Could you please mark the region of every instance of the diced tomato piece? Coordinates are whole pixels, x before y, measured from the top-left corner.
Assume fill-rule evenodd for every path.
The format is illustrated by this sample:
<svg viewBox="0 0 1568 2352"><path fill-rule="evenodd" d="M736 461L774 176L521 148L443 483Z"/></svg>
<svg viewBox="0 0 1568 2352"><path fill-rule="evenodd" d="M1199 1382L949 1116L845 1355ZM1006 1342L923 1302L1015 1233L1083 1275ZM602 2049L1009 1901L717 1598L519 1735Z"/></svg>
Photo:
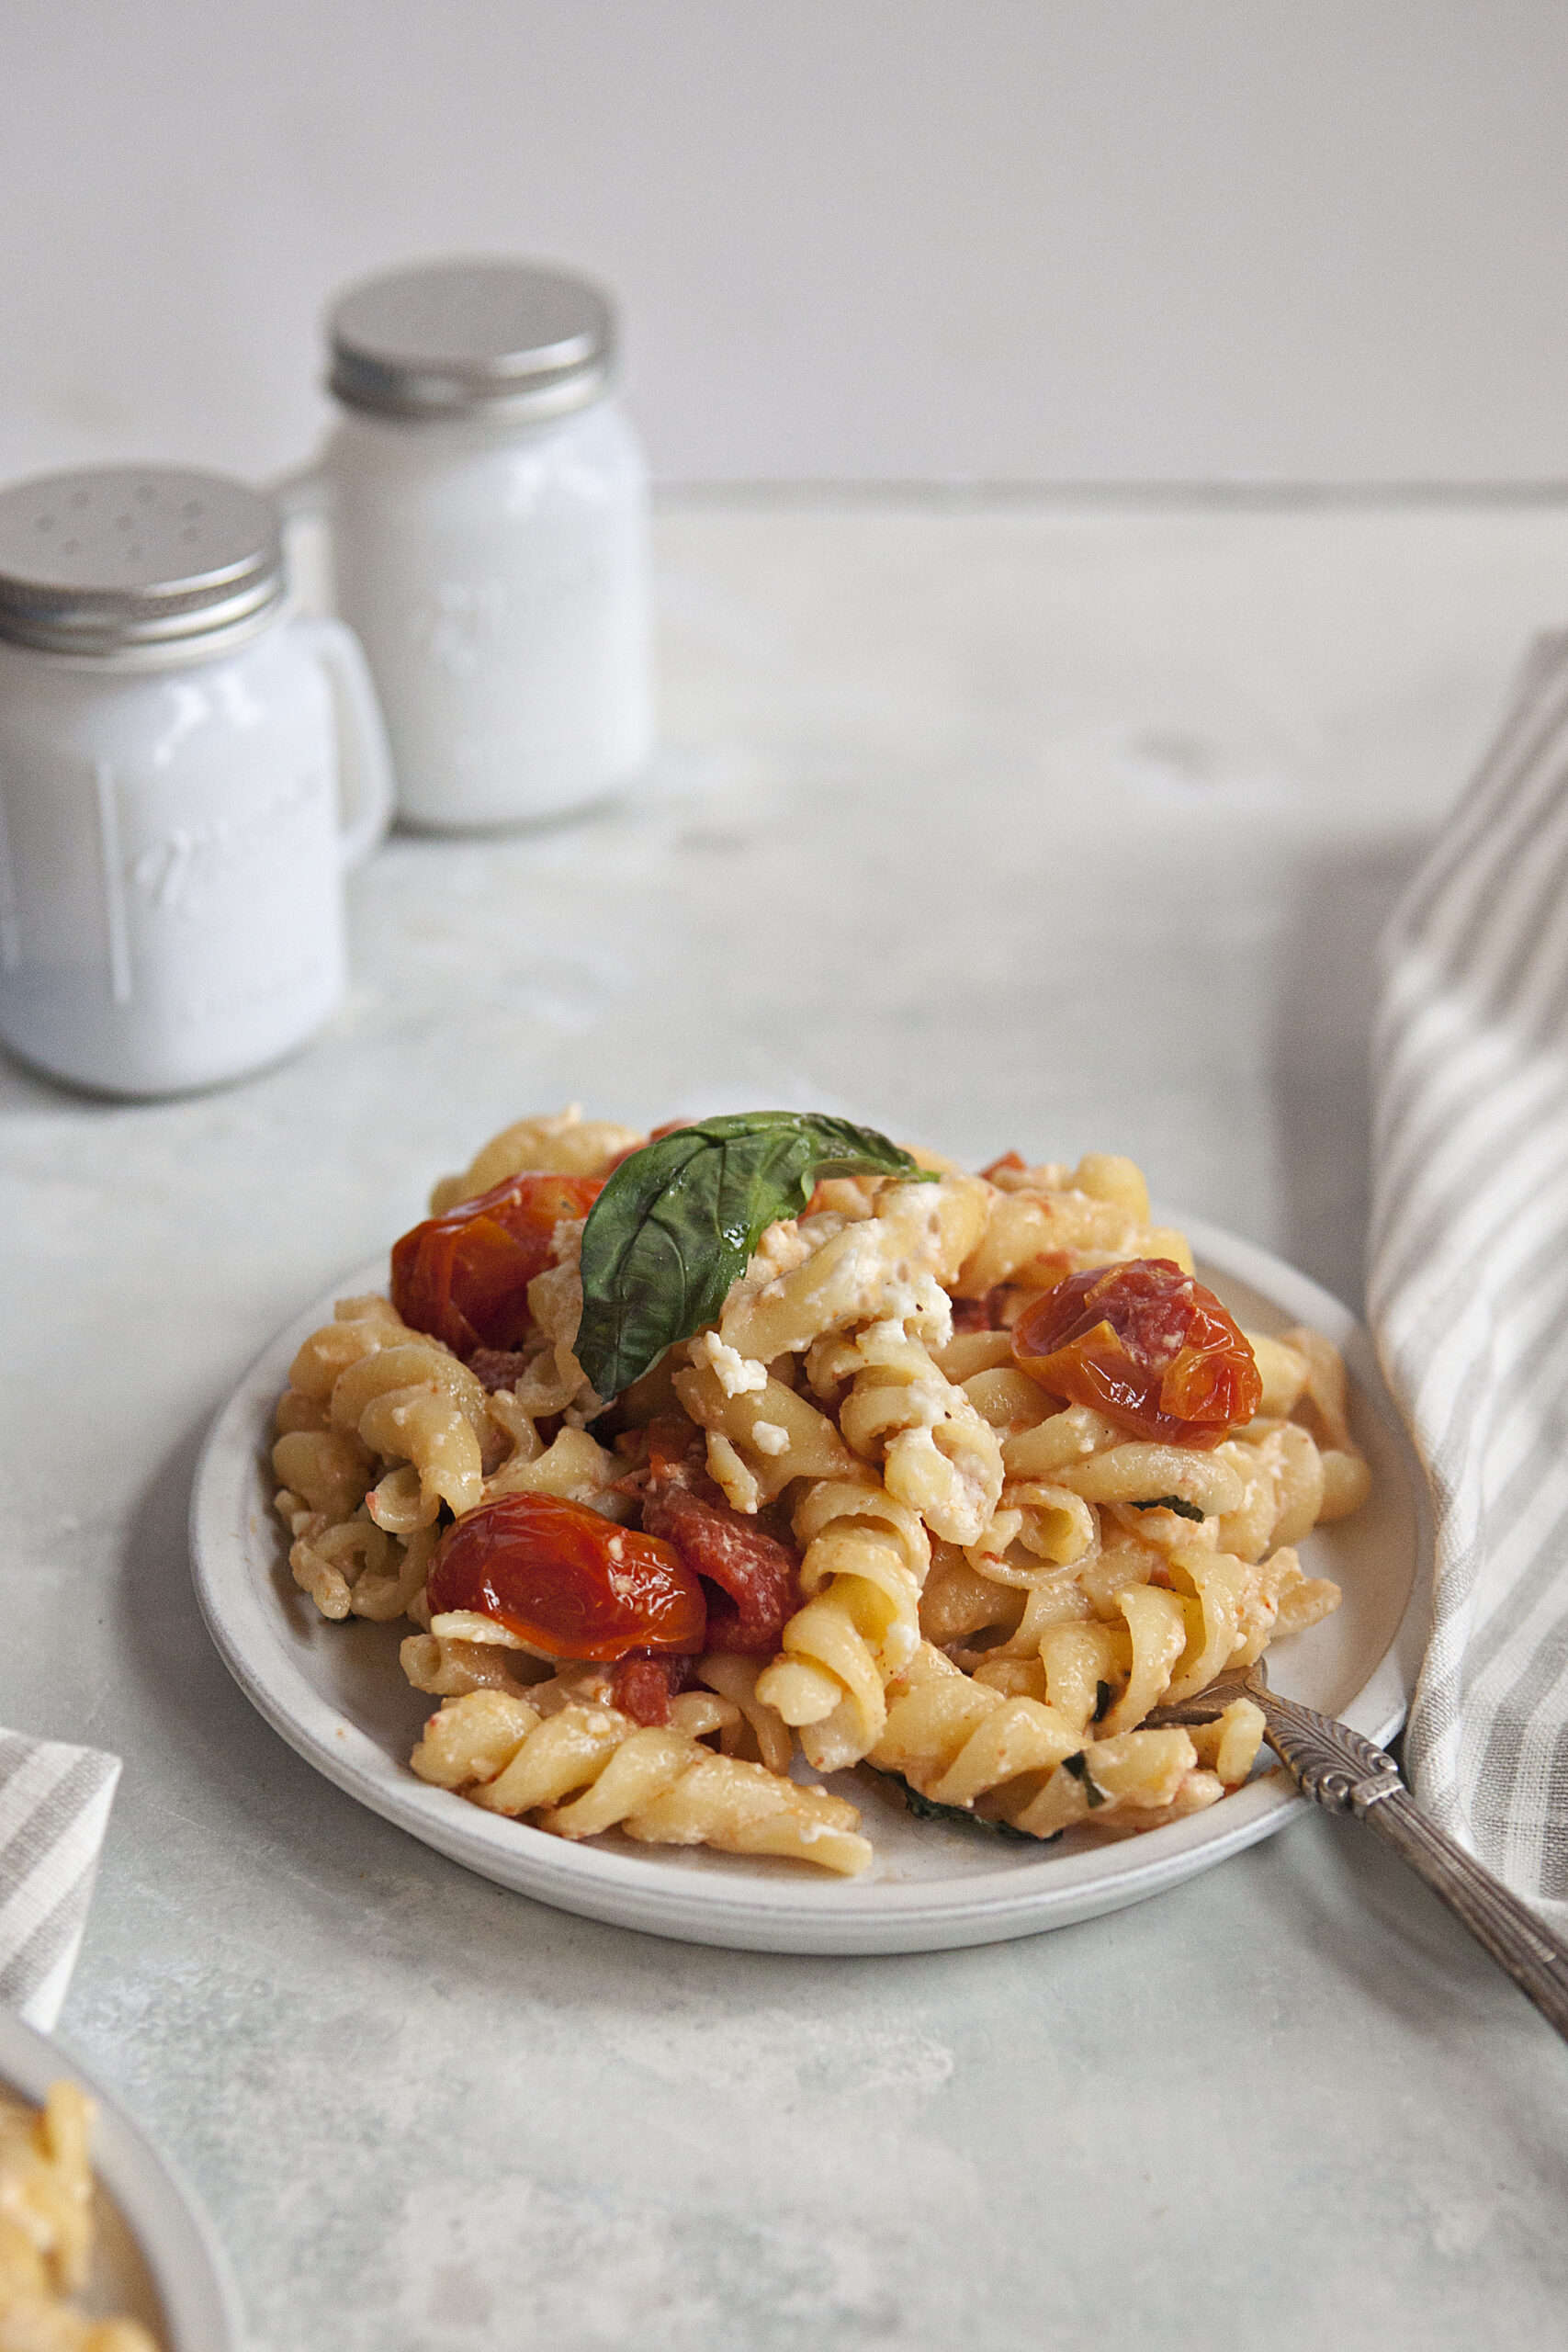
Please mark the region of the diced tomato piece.
<svg viewBox="0 0 1568 2352"><path fill-rule="evenodd" d="M1011 1341L1017 1364L1054 1396L1092 1408L1136 1435L1199 1448L1213 1448L1234 1427L1252 1418L1261 1399L1261 1382L1250 1345L1215 1295L1168 1259L1134 1260L1073 1273L1043 1294L1018 1317Z"/></svg>
<svg viewBox="0 0 1568 2352"><path fill-rule="evenodd" d="M473 1611L501 1624L539 1653L556 1658L613 1662L633 1652L699 1653L705 1645L707 1609L699 1578L671 1543L619 1525L584 1506L541 1494L523 1492L500 1497L462 1516L444 1535L432 1564L426 1593L433 1619L453 1611Z"/></svg>
<svg viewBox="0 0 1568 2352"><path fill-rule="evenodd" d="M953 1303L953 1328L955 1335L988 1332L1005 1328L1004 1306L1007 1301L1006 1285L997 1285L977 1299L954 1299Z"/></svg>
<svg viewBox="0 0 1568 2352"><path fill-rule="evenodd" d="M666 1488L675 1484L694 1487L705 1485L716 1498L717 1491L705 1471L705 1446L702 1431L683 1417L671 1416L655 1418L646 1429L646 1471L639 1491Z"/></svg>
<svg viewBox="0 0 1568 2352"><path fill-rule="evenodd" d="M773 1655L785 1622L801 1606L797 1556L791 1546L759 1526L755 1519L733 1510L704 1468L700 1436L686 1422L655 1420L649 1430L649 1464L642 1486L642 1527L672 1544L687 1566L726 1597L720 1601L710 1597L706 1646L710 1651L746 1655Z"/></svg>
<svg viewBox="0 0 1568 2352"><path fill-rule="evenodd" d="M788 1543L730 1507L706 1470L704 1434L683 1417L655 1419L642 1435L643 1463L618 1484L618 1490L638 1500L644 1530L672 1543L685 1563L709 1585L707 1650L730 1654L772 1655L777 1648L783 1625L801 1604L797 1554Z"/></svg>
<svg viewBox="0 0 1568 2352"><path fill-rule="evenodd" d="M513 1388L527 1368L529 1359L525 1351L515 1350L500 1350L481 1347L472 1351L467 1359L469 1369L486 1390L491 1392Z"/></svg>
<svg viewBox="0 0 1568 2352"><path fill-rule="evenodd" d="M626 1657L615 1665L610 1679L610 1702L644 1727L666 1724L670 1722L670 1700L691 1681L692 1661L685 1656L651 1657L638 1655Z"/></svg>
<svg viewBox="0 0 1568 2352"><path fill-rule="evenodd" d="M558 1221L585 1217L603 1185L604 1179L526 1170L403 1234L391 1252L391 1296L405 1323L439 1339L465 1358L479 1349L514 1350L529 1328L526 1286L549 1263L552 1237Z"/></svg>

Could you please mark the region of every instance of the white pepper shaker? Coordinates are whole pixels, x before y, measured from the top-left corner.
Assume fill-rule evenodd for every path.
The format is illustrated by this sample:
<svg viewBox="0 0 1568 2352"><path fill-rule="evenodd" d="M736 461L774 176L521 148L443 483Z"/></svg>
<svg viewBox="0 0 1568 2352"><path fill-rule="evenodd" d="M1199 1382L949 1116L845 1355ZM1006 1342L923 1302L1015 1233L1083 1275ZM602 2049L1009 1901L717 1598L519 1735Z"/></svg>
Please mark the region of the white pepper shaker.
<svg viewBox="0 0 1568 2352"><path fill-rule="evenodd" d="M547 820L621 791L635 782L652 752L647 471L636 435L611 393L615 324L604 294L578 276L511 260L435 262L379 277L346 291L330 312L331 386L344 412L294 503L322 513L330 529L336 606L364 643L387 720L402 820L423 829L468 831Z"/></svg>

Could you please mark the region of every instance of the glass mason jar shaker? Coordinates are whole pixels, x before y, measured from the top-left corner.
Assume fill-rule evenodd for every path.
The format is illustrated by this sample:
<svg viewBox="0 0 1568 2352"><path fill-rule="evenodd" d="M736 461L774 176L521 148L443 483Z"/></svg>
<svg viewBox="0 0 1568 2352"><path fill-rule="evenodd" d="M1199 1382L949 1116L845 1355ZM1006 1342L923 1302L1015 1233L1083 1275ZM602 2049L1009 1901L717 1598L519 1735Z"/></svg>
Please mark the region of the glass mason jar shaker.
<svg viewBox="0 0 1568 2352"><path fill-rule="evenodd" d="M202 473L151 468L89 469L31 481L0 493L0 1036L24 1059L62 1079L130 1097L176 1092L238 1077L277 1059L310 1036L339 1004L345 984L343 871L366 856L390 820L392 784L383 729L360 649L343 624L290 614L276 508L244 486Z"/></svg>
<svg viewBox="0 0 1568 2352"><path fill-rule="evenodd" d="M331 387L344 409L316 469L283 490L295 511L316 512L329 526L336 608L360 637L375 676L391 745L401 818L439 831L491 828L552 818L625 788L645 765L652 747L647 474L638 442L610 392L615 329L607 300L586 280L553 269L491 259L434 263L377 277L345 292L330 313Z"/></svg>

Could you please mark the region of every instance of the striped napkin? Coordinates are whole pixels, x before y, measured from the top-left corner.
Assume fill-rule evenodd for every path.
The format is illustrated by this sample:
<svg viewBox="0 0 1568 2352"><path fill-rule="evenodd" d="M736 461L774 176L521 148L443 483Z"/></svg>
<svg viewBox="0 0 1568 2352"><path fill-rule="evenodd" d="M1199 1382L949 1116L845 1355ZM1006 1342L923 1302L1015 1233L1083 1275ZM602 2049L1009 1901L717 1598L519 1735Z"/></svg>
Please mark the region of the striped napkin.
<svg viewBox="0 0 1568 2352"><path fill-rule="evenodd" d="M1568 1926L1568 634L1534 648L1498 739L1394 916L1384 942L1385 989L1374 1046L1374 1193L1369 1302L1385 1367L1432 1478L1437 1541L1433 1626L1406 1736L1406 1764L1423 1805L1556 1927Z"/></svg>
<svg viewBox="0 0 1568 2352"><path fill-rule="evenodd" d="M120 1765L118 1758L98 1751L0 1730L0 2000L42 2031L54 2027L80 1948L99 1855Z"/></svg>

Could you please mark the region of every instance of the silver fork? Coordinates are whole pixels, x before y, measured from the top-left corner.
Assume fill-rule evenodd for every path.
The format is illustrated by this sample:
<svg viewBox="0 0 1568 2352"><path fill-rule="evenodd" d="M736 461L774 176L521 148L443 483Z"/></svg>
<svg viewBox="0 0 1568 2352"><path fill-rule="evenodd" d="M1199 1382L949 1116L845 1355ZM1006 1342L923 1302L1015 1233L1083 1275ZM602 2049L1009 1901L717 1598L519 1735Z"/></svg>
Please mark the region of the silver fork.
<svg viewBox="0 0 1568 2352"><path fill-rule="evenodd" d="M1266 1739L1302 1792L1330 1811L1357 1814L1382 1836L1452 1910L1557 2030L1568 2040L1568 1951L1506 1886L1418 1809L1390 1753L1334 1718L1269 1690L1262 1659L1250 1668L1224 1677L1188 1702L1154 1710L1144 1719L1149 1726L1197 1724L1212 1721L1235 1698L1250 1698L1264 1713Z"/></svg>

